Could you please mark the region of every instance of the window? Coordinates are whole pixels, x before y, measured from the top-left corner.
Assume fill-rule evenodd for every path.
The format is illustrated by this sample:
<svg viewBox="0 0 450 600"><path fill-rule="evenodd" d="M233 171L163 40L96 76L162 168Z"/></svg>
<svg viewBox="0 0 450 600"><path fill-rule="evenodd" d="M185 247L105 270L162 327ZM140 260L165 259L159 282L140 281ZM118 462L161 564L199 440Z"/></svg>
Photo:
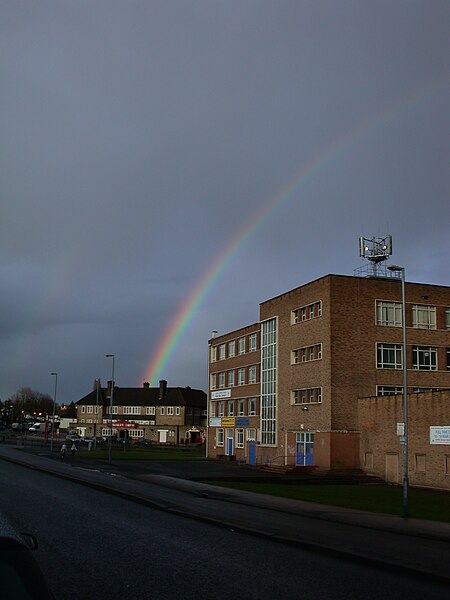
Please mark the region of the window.
<svg viewBox="0 0 450 600"><path fill-rule="evenodd" d="M155 407L153 406L146 408L146 414L149 415L155 415Z"/></svg>
<svg viewBox="0 0 450 600"><path fill-rule="evenodd" d="M224 401L220 401L218 404L218 416L223 417L225 413L225 403Z"/></svg>
<svg viewBox="0 0 450 600"><path fill-rule="evenodd" d="M261 329L261 357L262 361L261 368L261 443L264 445L276 445L276 415L277 403L276 392L277 372L276 368L277 346L277 320L275 318L262 322Z"/></svg>
<svg viewBox="0 0 450 600"><path fill-rule="evenodd" d="M252 352L256 351L257 349L257 335L258 334L254 333L249 336L249 351Z"/></svg>
<svg viewBox="0 0 450 600"><path fill-rule="evenodd" d="M192 416L193 415L193 411L192 407L187 407L186 409L186 413L188 416Z"/></svg>
<svg viewBox="0 0 450 600"><path fill-rule="evenodd" d="M222 360L226 358L226 344L221 344L219 347L219 360Z"/></svg>
<svg viewBox="0 0 450 600"><path fill-rule="evenodd" d="M238 341L238 349L239 355L241 355L245 353L245 337L241 337Z"/></svg>
<svg viewBox="0 0 450 600"><path fill-rule="evenodd" d="M206 409L202 409L201 412L201 416L207 416L207 411Z"/></svg>
<svg viewBox="0 0 450 600"><path fill-rule="evenodd" d="M215 373L214 373L210 375L210 389L215 390L217 386L217 378Z"/></svg>
<svg viewBox="0 0 450 600"><path fill-rule="evenodd" d="M220 447L223 447L224 445L224 429L222 428L218 428L216 431L216 445Z"/></svg>
<svg viewBox="0 0 450 600"><path fill-rule="evenodd" d="M221 389L225 388L225 372L220 372L219 375L219 389Z"/></svg>
<svg viewBox="0 0 450 600"><path fill-rule="evenodd" d="M381 343L377 343L377 368L384 369L402 369L402 359L403 349L402 345Z"/></svg>
<svg viewBox="0 0 450 600"><path fill-rule="evenodd" d="M446 329L450 329L450 307L447 307L445 313L445 323Z"/></svg>
<svg viewBox="0 0 450 600"><path fill-rule="evenodd" d="M251 365L249 368L249 379L248 383L251 384L256 383L257 374L257 370L256 365Z"/></svg>
<svg viewBox="0 0 450 600"><path fill-rule="evenodd" d="M118 408L117 406L113 406L112 409L111 414L118 414L119 410L118 412Z"/></svg>
<svg viewBox="0 0 450 600"><path fill-rule="evenodd" d="M216 415L216 406L217 406L216 402L211 402L210 405L210 415L211 417L215 417Z"/></svg>
<svg viewBox="0 0 450 600"><path fill-rule="evenodd" d="M256 398L253 397L248 399L248 412L249 416L255 416L256 414Z"/></svg>
<svg viewBox="0 0 450 600"><path fill-rule="evenodd" d="M245 400L243 399L239 399L237 403L237 414L238 416L242 416L245 415Z"/></svg>
<svg viewBox="0 0 450 600"><path fill-rule="evenodd" d="M236 447L239 448L244 448L244 429L239 428L239 429L236 430Z"/></svg>
<svg viewBox="0 0 450 600"><path fill-rule="evenodd" d="M291 364L297 364L310 361L316 360L320 360L322 357L322 344L317 344L315 345L306 347L294 350L291 353Z"/></svg>
<svg viewBox="0 0 450 600"><path fill-rule="evenodd" d="M86 408L85 406L81 406L81 413L85 413L86 409Z"/></svg>
<svg viewBox="0 0 450 600"><path fill-rule="evenodd" d="M291 324L295 324L322 316L322 304L321 300L316 302L296 309L291 312Z"/></svg>
<svg viewBox="0 0 450 600"><path fill-rule="evenodd" d="M413 368L420 370L437 370L437 349L433 347L419 346L413 346Z"/></svg>
<svg viewBox="0 0 450 600"><path fill-rule="evenodd" d="M217 360L217 346L212 346L211 349L211 362L216 362Z"/></svg>
<svg viewBox="0 0 450 600"><path fill-rule="evenodd" d="M173 416L174 412L174 407L167 407L167 415L172 416Z"/></svg>
<svg viewBox="0 0 450 600"><path fill-rule="evenodd" d="M402 303L381 301L376 301L376 321L377 325L398 327L402 327Z"/></svg>
<svg viewBox="0 0 450 600"><path fill-rule="evenodd" d="M253 428L249 429L247 429L247 441L256 441L256 430Z"/></svg>
<svg viewBox="0 0 450 600"><path fill-rule="evenodd" d="M322 402L322 387L315 387L313 388L305 388L293 390L291 393L291 404L317 404Z"/></svg>
<svg viewBox="0 0 450 600"><path fill-rule="evenodd" d="M99 406L96 406L95 409L95 413L98 414L99 410Z"/></svg>
<svg viewBox="0 0 450 600"><path fill-rule="evenodd" d="M229 372L228 370L228 386L230 387L234 387L235 385L235 374L234 370L230 370Z"/></svg>
<svg viewBox="0 0 450 600"><path fill-rule="evenodd" d="M165 407L161 407L160 410L160 414L163 415L165 414Z"/></svg>
<svg viewBox="0 0 450 600"><path fill-rule="evenodd" d="M446 352L447 360L447 370L450 370L450 350L448 347Z"/></svg>
<svg viewBox="0 0 450 600"><path fill-rule="evenodd" d="M129 430L128 433L129 437L134 438L143 438L144 436L144 430L142 429L135 429L133 430Z"/></svg>
<svg viewBox="0 0 450 600"><path fill-rule="evenodd" d="M239 368L238 371L238 385L245 385L245 368Z"/></svg>
<svg viewBox="0 0 450 600"><path fill-rule="evenodd" d="M179 416L180 414L180 407L176 407L175 412L176 410L176 416Z"/></svg>
<svg viewBox="0 0 450 600"><path fill-rule="evenodd" d="M230 341L228 345L228 355L230 358L235 356L236 348L236 343L233 339L233 341Z"/></svg>
<svg viewBox="0 0 450 600"><path fill-rule="evenodd" d="M93 412L93 406L86 406L86 413L88 413L92 414Z"/></svg>
<svg viewBox="0 0 450 600"><path fill-rule="evenodd" d="M423 329L436 329L436 307L427 305L412 305L412 323L413 327Z"/></svg>
<svg viewBox="0 0 450 600"><path fill-rule="evenodd" d="M127 415L140 415L141 413L141 408L137 406L124 406L123 409L123 413Z"/></svg>
<svg viewBox="0 0 450 600"><path fill-rule="evenodd" d="M403 386L389 386L377 385L376 388L376 395L379 396L385 396L389 395L402 394L403 392Z"/></svg>
<svg viewBox="0 0 450 600"><path fill-rule="evenodd" d="M228 416L234 416L234 401L228 401Z"/></svg>

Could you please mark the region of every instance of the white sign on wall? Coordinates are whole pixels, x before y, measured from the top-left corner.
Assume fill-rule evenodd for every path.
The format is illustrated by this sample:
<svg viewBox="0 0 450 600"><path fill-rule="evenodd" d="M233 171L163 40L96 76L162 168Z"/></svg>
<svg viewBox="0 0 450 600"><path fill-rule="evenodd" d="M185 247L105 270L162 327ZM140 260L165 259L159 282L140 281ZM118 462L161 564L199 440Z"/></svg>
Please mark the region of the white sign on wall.
<svg viewBox="0 0 450 600"><path fill-rule="evenodd" d="M439 444L450 445L450 426L430 426L430 444L437 445Z"/></svg>
<svg viewBox="0 0 450 600"><path fill-rule="evenodd" d="M216 399L229 398L231 397L231 390L229 389L227 390L220 390L211 392L211 398L212 400Z"/></svg>

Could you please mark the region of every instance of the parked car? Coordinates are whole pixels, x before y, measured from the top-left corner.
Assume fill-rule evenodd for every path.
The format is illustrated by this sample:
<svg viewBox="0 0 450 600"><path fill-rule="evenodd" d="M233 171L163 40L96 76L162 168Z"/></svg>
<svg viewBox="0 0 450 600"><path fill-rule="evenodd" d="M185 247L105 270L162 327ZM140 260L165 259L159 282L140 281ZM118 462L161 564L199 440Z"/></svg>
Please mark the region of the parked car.
<svg viewBox="0 0 450 600"><path fill-rule="evenodd" d="M79 435L75 434L70 434L65 437L66 441L77 442L79 442L81 439Z"/></svg>

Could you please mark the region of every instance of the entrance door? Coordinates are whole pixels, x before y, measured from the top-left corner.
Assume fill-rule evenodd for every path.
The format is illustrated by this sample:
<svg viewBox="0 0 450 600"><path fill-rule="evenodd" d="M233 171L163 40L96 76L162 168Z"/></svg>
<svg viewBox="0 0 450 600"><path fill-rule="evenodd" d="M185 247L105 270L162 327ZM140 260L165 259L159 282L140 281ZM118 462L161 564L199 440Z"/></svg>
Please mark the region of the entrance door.
<svg viewBox="0 0 450 600"><path fill-rule="evenodd" d="M167 434L168 430L161 430L157 433L159 433L159 442L162 443L166 443L167 441Z"/></svg>
<svg viewBox="0 0 450 600"><path fill-rule="evenodd" d="M249 465L256 465L256 442L252 441L247 444L248 449Z"/></svg>
<svg viewBox="0 0 450 600"><path fill-rule="evenodd" d="M300 432L296 434L296 466L310 466L314 465L314 434L307 432Z"/></svg>
<svg viewBox="0 0 450 600"><path fill-rule="evenodd" d="M233 430L228 429L226 435L226 455L228 456L232 456L233 454Z"/></svg>

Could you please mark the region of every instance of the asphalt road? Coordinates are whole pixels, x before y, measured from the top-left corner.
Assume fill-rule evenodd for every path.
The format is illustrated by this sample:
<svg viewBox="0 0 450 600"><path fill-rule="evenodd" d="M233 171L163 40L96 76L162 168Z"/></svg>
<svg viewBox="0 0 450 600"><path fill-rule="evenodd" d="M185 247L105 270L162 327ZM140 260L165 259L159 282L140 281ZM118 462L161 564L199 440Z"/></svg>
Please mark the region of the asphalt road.
<svg viewBox="0 0 450 600"><path fill-rule="evenodd" d="M373 599L377 598L442 599L448 591L441 584L408 578L403 574L396 574L255 537L152 509L118 497L0 460L0 507L20 531L27 531L36 535L40 544L35 556L58 600L89 599L196 599L201 598L228 599L313 599Z"/></svg>

